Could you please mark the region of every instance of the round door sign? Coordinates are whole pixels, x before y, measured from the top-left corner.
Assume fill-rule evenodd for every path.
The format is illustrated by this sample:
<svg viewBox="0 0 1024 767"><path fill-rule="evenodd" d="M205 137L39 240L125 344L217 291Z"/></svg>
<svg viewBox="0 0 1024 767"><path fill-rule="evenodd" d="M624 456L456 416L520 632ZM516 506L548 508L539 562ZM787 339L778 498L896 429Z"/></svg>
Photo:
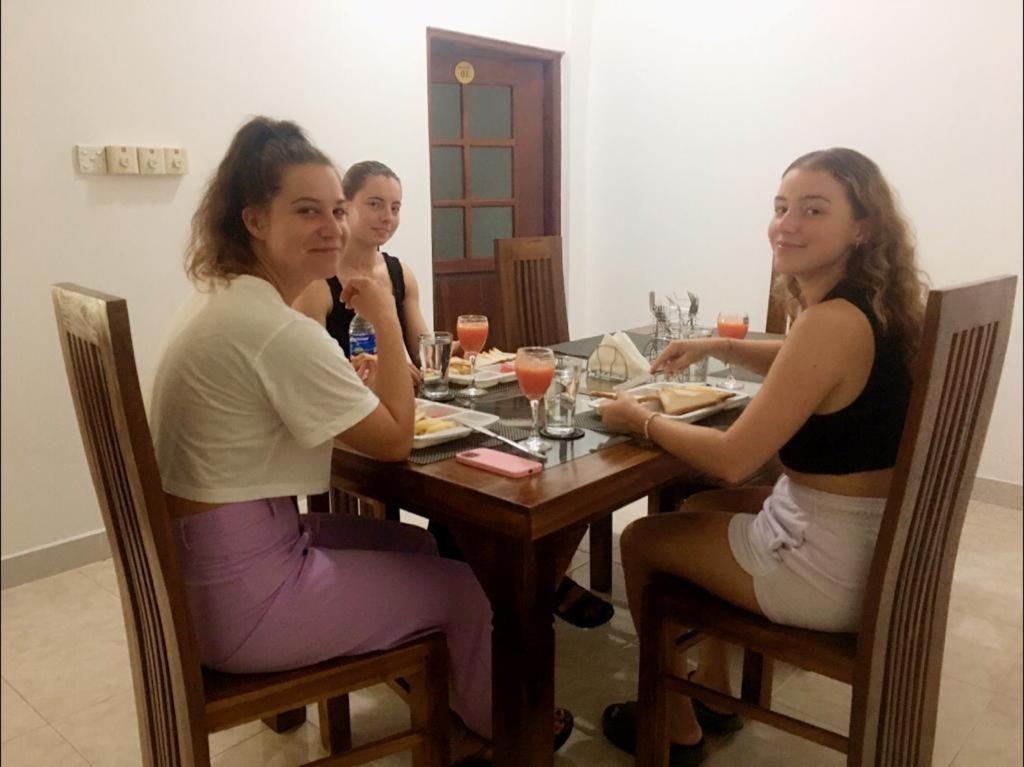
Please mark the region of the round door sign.
<svg viewBox="0 0 1024 767"><path fill-rule="evenodd" d="M464 84L468 84L472 82L475 76L475 71L473 65L467 61L459 61L455 67L455 77L458 82Z"/></svg>

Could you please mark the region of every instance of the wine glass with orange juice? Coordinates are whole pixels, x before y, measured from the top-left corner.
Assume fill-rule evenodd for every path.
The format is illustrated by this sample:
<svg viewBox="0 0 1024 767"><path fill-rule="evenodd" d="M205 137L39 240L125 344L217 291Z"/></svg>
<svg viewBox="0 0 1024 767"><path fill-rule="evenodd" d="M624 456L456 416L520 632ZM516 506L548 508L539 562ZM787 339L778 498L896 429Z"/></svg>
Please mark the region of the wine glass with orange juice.
<svg viewBox="0 0 1024 767"><path fill-rule="evenodd" d="M477 398L487 394L485 390L476 386L475 376L477 355L482 351L487 339L489 328L488 317L481 315L459 315L457 319L457 334L459 342L470 363L471 369L471 379L470 386L461 392L462 397Z"/></svg>
<svg viewBox="0 0 1024 767"><path fill-rule="evenodd" d="M749 323L749 316L745 313L735 313L723 312L718 315L717 322L717 329L719 337L738 340L742 340L747 334ZM731 359L727 362L728 379L722 384L723 388L731 390L740 390L744 388L744 384L736 380L733 373L733 366Z"/></svg>
<svg viewBox="0 0 1024 767"><path fill-rule="evenodd" d="M546 452L550 447L539 435L539 402L545 395L554 376L555 360L553 350L542 347L522 347L517 350L515 364L516 376L521 390L530 403L532 419L532 435L519 443L533 452Z"/></svg>

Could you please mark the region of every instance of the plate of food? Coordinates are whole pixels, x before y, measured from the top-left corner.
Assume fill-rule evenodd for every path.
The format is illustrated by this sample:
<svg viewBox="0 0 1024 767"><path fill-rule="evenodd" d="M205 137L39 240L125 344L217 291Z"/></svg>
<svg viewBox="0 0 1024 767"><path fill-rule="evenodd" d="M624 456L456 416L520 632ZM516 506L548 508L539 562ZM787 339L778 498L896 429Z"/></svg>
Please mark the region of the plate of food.
<svg viewBox="0 0 1024 767"><path fill-rule="evenodd" d="M495 347L479 354L477 358L477 370L476 385L482 388L488 388L501 383L513 382L516 378L514 365L515 355L511 353L503 352ZM470 361L465 358L454 356L450 359L449 372L449 380L454 383L462 385L469 385L472 381Z"/></svg>
<svg viewBox="0 0 1024 767"><path fill-rule="evenodd" d="M744 392L730 391L700 384L682 384L671 382L655 382L629 389L627 392L652 411L664 413L668 418L688 422L697 421L719 411L738 406L750 400L750 395ZM614 398L614 394L596 394L599 398L594 404L595 409L599 414L603 404L610 398Z"/></svg>
<svg viewBox="0 0 1024 767"><path fill-rule="evenodd" d="M485 428L500 419L497 415L471 410L457 406L417 399L414 432L413 449L419 449L461 438L472 433L472 429L464 424L471 423Z"/></svg>

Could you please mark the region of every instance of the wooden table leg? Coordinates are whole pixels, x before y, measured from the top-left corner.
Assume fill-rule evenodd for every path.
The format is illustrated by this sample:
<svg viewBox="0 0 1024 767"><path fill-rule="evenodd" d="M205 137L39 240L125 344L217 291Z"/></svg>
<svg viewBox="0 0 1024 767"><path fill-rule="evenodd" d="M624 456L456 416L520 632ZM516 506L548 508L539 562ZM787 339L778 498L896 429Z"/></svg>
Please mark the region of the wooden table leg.
<svg viewBox="0 0 1024 767"><path fill-rule="evenodd" d="M608 515L591 523L589 535L590 551L590 585L591 589L603 592L610 592L612 587L612 514Z"/></svg>
<svg viewBox="0 0 1024 767"><path fill-rule="evenodd" d="M556 558L578 543L579 533L558 534L533 542L496 535L483 542L480 530L473 531L473 538L461 541L466 531L452 530L488 594L493 609L492 661L495 767L551 767L553 760L554 653L553 608Z"/></svg>

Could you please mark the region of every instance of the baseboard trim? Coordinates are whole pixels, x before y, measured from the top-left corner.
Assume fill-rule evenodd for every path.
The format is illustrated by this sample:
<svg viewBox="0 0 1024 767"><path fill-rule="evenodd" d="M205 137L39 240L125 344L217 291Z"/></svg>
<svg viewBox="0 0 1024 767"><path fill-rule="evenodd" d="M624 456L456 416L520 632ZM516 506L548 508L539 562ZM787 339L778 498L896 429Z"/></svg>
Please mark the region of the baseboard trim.
<svg viewBox="0 0 1024 767"><path fill-rule="evenodd" d="M1024 487L1020 484L982 477L976 477L972 493L972 499L1006 507L1020 511L1024 509Z"/></svg>
<svg viewBox="0 0 1024 767"><path fill-rule="evenodd" d="M4 589L54 575L111 557L111 553L105 530L101 529L80 536L5 557L0 561L0 587Z"/></svg>

